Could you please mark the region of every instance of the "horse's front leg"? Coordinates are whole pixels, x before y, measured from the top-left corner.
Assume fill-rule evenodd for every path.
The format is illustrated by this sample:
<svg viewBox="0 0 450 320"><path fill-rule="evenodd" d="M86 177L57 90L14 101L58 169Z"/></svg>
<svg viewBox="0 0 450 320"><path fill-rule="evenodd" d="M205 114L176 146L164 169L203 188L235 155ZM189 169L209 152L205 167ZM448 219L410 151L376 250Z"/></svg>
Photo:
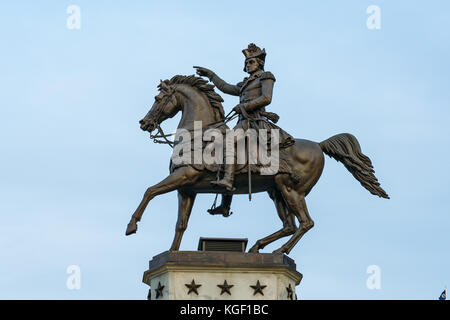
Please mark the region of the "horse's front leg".
<svg viewBox="0 0 450 320"><path fill-rule="evenodd" d="M185 185L190 183L194 183L200 176L201 172L197 170L190 166L186 166L177 169L171 174L163 180L157 184L147 189L140 204L132 216L126 230L126 235L134 234L137 230L137 224L141 219L144 212L150 200L151 200L158 195L173 191Z"/></svg>
<svg viewBox="0 0 450 320"><path fill-rule="evenodd" d="M197 194L185 194L178 190L178 218L175 230L175 236L170 250L175 251L179 250L179 249L184 232L186 230L196 195Z"/></svg>

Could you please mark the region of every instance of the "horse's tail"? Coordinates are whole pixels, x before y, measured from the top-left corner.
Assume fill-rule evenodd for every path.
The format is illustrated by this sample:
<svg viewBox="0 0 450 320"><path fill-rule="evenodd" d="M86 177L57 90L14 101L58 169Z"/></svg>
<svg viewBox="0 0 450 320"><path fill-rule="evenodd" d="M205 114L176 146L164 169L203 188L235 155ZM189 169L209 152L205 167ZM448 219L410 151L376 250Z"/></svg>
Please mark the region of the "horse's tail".
<svg viewBox="0 0 450 320"><path fill-rule="evenodd" d="M389 199L388 194L381 188L380 184L374 174L373 166L370 159L361 152L360 146L356 138L352 135L347 133L343 133L334 136L324 141L319 144L324 153L338 161L342 162L344 165L350 172L361 184L365 188L371 193L380 197Z"/></svg>

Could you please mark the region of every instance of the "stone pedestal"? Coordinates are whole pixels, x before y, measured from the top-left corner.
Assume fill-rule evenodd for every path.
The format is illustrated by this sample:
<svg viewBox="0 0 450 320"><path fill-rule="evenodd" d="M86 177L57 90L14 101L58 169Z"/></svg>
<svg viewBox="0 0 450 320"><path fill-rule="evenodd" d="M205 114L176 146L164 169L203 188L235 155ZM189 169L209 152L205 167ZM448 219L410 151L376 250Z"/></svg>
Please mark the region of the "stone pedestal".
<svg viewBox="0 0 450 320"><path fill-rule="evenodd" d="M151 300L266 300L283 300L296 299L295 288L300 282L303 275L297 271L294 261L285 255L268 253L252 253L217 251L167 251L154 257L149 264L149 269L144 273L143 282L150 286L149 296Z"/></svg>

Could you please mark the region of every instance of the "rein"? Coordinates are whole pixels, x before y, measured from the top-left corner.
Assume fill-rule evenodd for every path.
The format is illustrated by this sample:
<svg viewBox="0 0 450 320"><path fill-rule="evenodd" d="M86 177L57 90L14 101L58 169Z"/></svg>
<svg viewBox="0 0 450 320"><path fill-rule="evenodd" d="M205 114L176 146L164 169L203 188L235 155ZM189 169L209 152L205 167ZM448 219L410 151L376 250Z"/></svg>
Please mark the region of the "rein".
<svg viewBox="0 0 450 320"><path fill-rule="evenodd" d="M176 134L175 133L165 134L159 123L156 126L158 133L153 136L150 132L150 137L154 143L163 144L168 144L172 149L176 143L167 138ZM224 117L224 119L212 123L206 128L210 128L219 125L217 124L223 125L239 116L240 115L232 110ZM250 125L256 127L256 119L249 116L245 109L241 105L241 112L244 118L248 120ZM252 198L251 173L251 166L249 162L248 167L248 175L249 197L250 202ZM215 199L211 207L211 210L215 208L217 200L218 194L217 192ZM220 176L220 167L217 173L217 181ZM191 132L194 130L190 129L189 132Z"/></svg>
<svg viewBox="0 0 450 320"><path fill-rule="evenodd" d="M154 135L150 133L150 138L154 140L153 141L154 143L163 144L168 144L172 149L174 146L175 142L168 139L168 137L175 135L175 133L165 134L163 130L160 126L161 125L157 123L156 128L158 131L158 133ZM212 123L206 128L209 128L217 125L220 124L220 125L225 124L234 119L239 115L236 113L232 115L232 113L235 111L231 110L223 120L220 120ZM189 132L193 132L193 129L190 129ZM162 139L164 140L159 140Z"/></svg>

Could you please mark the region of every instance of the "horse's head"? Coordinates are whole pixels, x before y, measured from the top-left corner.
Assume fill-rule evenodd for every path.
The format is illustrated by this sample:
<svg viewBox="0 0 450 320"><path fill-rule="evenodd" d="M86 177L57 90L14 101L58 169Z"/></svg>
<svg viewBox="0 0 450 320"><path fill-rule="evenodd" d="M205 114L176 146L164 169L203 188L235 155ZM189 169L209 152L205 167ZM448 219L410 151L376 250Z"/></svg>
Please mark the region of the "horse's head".
<svg viewBox="0 0 450 320"><path fill-rule="evenodd" d="M188 76L176 75L169 80L161 81L158 87L159 93L155 98L155 102L145 117L139 121L141 129L152 133L156 128L161 132L160 124L167 119L174 117L180 110L183 113L178 128L192 129L193 121L202 121L203 125L206 125L220 121L224 119L224 113L222 105L223 100L214 90L214 86L210 84L205 80L194 75Z"/></svg>
<svg viewBox="0 0 450 320"><path fill-rule="evenodd" d="M145 131L152 132L156 128L165 120L174 116L180 109L178 105L177 100L175 94L175 90L166 83L166 81L161 81L158 87L159 91L159 95L155 96L155 101L149 112L147 114L143 119L139 121L141 129Z"/></svg>

